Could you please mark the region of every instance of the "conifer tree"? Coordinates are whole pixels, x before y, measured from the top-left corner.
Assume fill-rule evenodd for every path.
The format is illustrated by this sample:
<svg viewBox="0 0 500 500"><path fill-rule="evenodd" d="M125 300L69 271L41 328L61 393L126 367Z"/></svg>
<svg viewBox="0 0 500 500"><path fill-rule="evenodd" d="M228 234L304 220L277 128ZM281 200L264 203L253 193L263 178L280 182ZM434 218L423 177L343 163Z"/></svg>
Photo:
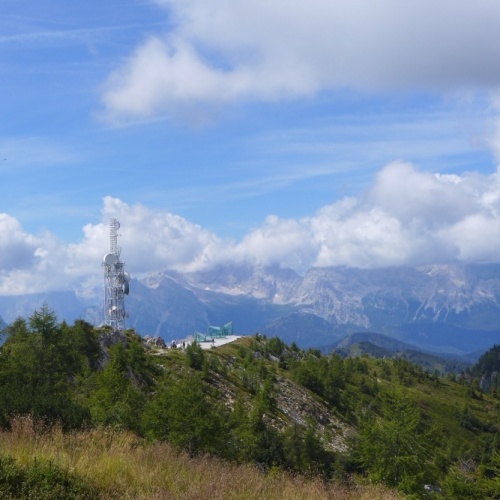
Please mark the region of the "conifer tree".
<svg viewBox="0 0 500 500"><path fill-rule="evenodd" d="M361 424L357 453L364 468L374 482L380 482L397 487L406 493L417 493L422 490L424 484L434 481L435 472L431 452L432 444L431 435L427 433L418 408L412 401L396 390L382 396L381 405L381 415L375 416L370 414Z"/></svg>

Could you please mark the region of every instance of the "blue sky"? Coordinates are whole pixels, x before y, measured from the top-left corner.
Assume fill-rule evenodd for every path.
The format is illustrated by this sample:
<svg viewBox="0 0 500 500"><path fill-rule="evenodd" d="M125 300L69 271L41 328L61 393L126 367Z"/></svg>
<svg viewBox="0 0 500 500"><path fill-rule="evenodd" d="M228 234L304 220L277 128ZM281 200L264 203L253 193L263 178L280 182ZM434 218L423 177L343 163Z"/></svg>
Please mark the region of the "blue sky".
<svg viewBox="0 0 500 500"><path fill-rule="evenodd" d="M291 266L301 272L313 265L348 265L364 267L442 262L495 260L500 239L500 181L498 177L498 88L500 81L500 3L490 0L467 2L422 0L411 5L394 0L297 0L291 4L278 0L243 2L234 0L48 1L0 0L0 176L0 294L78 287L99 278L99 260L108 247L106 220L116 215L122 223L123 256L133 275L167 268L190 270L230 260Z"/></svg>

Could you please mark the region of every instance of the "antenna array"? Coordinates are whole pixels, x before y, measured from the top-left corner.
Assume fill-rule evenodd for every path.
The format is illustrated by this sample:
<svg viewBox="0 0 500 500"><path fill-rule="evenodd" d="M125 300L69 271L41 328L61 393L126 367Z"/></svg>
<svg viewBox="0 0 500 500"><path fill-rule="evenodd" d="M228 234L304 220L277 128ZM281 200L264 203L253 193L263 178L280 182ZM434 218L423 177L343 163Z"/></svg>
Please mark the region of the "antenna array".
<svg viewBox="0 0 500 500"><path fill-rule="evenodd" d="M104 298L104 324L111 326L114 330L123 331L127 314L125 308L124 296L129 294L129 285L130 277L124 268L125 264L120 259L121 250L118 244L118 231L120 224L118 220L114 218L109 221L110 239L110 252L105 255L103 259L104 279L104 287L105 291Z"/></svg>

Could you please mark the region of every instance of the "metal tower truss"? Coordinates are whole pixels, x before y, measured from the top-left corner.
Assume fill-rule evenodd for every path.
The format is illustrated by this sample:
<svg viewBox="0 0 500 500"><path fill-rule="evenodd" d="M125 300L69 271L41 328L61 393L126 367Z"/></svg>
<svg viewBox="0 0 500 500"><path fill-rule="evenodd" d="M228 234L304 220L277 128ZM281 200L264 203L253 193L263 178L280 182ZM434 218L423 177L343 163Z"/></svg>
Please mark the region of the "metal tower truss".
<svg viewBox="0 0 500 500"><path fill-rule="evenodd" d="M113 330L124 331L125 321L127 316L124 297L129 294L129 286L130 276L125 270L125 265L120 259L121 250L118 246L118 231L120 224L117 219L111 219L109 224L110 232L110 252L105 255L103 259L104 279L104 323L112 327Z"/></svg>

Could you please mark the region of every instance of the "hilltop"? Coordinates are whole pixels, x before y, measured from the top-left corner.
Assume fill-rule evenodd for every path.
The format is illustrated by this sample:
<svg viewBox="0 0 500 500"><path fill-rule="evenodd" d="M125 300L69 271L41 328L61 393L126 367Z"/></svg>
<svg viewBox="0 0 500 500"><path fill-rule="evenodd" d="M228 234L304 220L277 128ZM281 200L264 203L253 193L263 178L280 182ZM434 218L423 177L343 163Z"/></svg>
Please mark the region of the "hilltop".
<svg viewBox="0 0 500 500"><path fill-rule="evenodd" d="M366 332L359 332L348 335L335 344L323 348L324 353L334 352L342 356L349 357L367 355L376 358L401 358L420 366L430 373L436 371L442 375L451 374L459 374L472 367L473 363L478 361L479 356L472 353L467 356L453 355L442 355L440 356L418 348L411 344L405 343L391 337L381 334Z"/></svg>
<svg viewBox="0 0 500 500"><path fill-rule="evenodd" d="M277 473L301 476L305 482L319 480L351 492L367 481L423 498L431 487L434 495L455 498L458 490L483 498L497 493L500 462L498 443L500 404L496 394L479 390L479 379L472 374L439 376L403 359L377 359L366 355L344 358L335 353L326 355L259 334L243 337L214 349L203 350L196 343L182 349L152 349L133 329L118 333L79 321L72 325L57 322L55 315L46 307L26 320L20 319L6 328L7 339L0 349L0 424L5 430L3 440L15 439L17 415L24 414L44 429L60 426L64 437L111 428L109 446L132 434L130 457L138 446L146 452L161 444L186 453L194 460L207 455L231 464L257 466L266 477ZM57 452L49 456L63 470L78 470L78 478L102 496L105 487L72 462L75 458L57 459ZM14 444L8 453L21 477L31 465ZM43 459L43 447L37 451ZM169 490L174 498L182 497Z"/></svg>

